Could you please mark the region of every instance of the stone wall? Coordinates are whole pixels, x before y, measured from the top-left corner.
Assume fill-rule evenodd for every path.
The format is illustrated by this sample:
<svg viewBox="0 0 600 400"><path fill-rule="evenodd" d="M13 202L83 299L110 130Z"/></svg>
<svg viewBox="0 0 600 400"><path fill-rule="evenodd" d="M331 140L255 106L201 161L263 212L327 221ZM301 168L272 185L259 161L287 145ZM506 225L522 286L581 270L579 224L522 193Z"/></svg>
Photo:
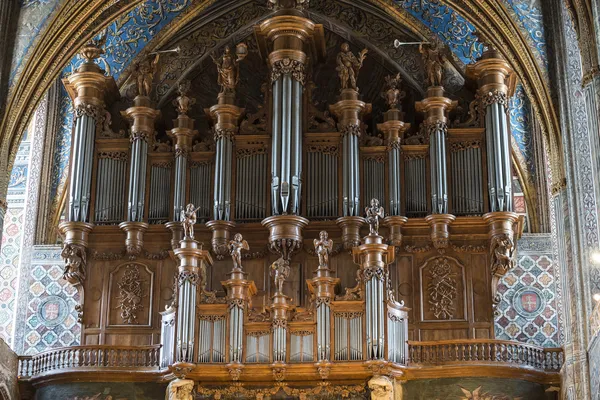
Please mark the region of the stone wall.
<svg viewBox="0 0 600 400"><path fill-rule="evenodd" d="M17 376L18 364L17 355L13 352L2 338L0 338L0 399L13 400L20 399L17 382Z"/></svg>

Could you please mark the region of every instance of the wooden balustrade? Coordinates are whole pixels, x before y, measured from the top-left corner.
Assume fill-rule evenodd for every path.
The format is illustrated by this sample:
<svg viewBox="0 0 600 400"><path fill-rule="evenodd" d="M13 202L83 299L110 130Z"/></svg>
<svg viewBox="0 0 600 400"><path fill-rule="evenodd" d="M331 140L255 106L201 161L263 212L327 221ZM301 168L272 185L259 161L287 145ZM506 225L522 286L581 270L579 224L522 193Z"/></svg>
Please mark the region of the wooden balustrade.
<svg viewBox="0 0 600 400"><path fill-rule="evenodd" d="M137 370L152 369L159 369L159 359L160 345L146 346L122 346L100 345L89 345L87 346L77 346L55 349L32 356L19 356L19 378L25 378L60 370L93 368L120 369L133 368Z"/></svg>
<svg viewBox="0 0 600 400"><path fill-rule="evenodd" d="M480 363L506 364L532 368L538 370L553 372L559 372L563 363L563 351L559 348L544 348L529 344L491 339L485 340L477 340L466 339L460 340L421 342L409 341L409 365L419 366L438 365Z"/></svg>

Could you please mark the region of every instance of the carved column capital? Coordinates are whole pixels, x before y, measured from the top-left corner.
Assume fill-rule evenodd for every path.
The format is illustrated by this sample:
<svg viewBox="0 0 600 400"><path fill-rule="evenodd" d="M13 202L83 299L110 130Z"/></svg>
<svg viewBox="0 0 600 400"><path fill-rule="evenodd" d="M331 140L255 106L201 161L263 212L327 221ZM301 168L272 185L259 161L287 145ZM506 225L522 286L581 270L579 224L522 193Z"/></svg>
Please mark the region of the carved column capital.
<svg viewBox="0 0 600 400"><path fill-rule="evenodd" d="M505 111L508 112L508 97L506 92L502 90L498 89L493 90L489 91L480 95L481 103L482 107L480 108L481 112L485 112L485 110L489 105L496 104L500 104L505 106Z"/></svg>
<svg viewBox="0 0 600 400"><path fill-rule="evenodd" d="M278 80L282 76L287 74L291 74L293 79L299 82L304 86L306 76L304 63L290 58L287 57L274 61L271 66L271 82Z"/></svg>

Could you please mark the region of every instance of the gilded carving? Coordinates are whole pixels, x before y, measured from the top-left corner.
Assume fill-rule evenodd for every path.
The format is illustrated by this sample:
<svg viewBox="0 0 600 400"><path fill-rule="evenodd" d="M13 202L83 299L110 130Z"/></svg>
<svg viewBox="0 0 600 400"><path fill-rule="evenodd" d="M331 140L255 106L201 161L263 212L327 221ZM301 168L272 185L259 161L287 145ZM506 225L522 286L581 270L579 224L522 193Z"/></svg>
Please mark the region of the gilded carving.
<svg viewBox="0 0 600 400"><path fill-rule="evenodd" d="M451 142L450 145L450 149L452 153L476 148L481 148L481 141L479 140L470 140L472 141Z"/></svg>
<svg viewBox="0 0 600 400"><path fill-rule="evenodd" d="M387 104L390 109L397 109L400 101L402 99L406 96L405 92L400 90L399 88L401 81L401 74L399 73L395 75L389 75L385 77L385 90L381 93L381 97L384 98Z"/></svg>
<svg viewBox="0 0 600 400"><path fill-rule="evenodd" d="M247 54L247 47L243 44L239 44L236 49L236 56L235 60L234 57L229 46L226 46L222 55L218 59L211 54L213 61L217 67L218 75L218 83L221 88L220 93L234 93L239 80L239 62L244 59Z"/></svg>
<svg viewBox="0 0 600 400"><path fill-rule="evenodd" d="M223 139L232 140L236 133L237 133L237 129L225 128L219 128L213 127L213 138L214 142L218 142L220 140L218 139Z"/></svg>
<svg viewBox="0 0 600 400"><path fill-rule="evenodd" d="M171 382L170 382L167 388L167 392L164 400L193 400L194 398L193 391L196 383L192 380L184 379L177 379Z"/></svg>
<svg viewBox="0 0 600 400"><path fill-rule="evenodd" d="M368 386L371 392L371 400L394 400L394 389L392 381L388 377L384 376L375 376L368 381Z"/></svg>
<svg viewBox="0 0 600 400"><path fill-rule="evenodd" d="M137 313L143 309L142 298L144 298L142 285L145 281L141 280L138 265L134 264L129 264L126 268L122 277L118 283L119 293L117 297L120 304L116 307L121 309L121 317L124 323L129 324L133 324L137 323Z"/></svg>
<svg viewBox="0 0 600 400"><path fill-rule="evenodd" d="M179 273L177 277L178 287L182 286L185 282L189 282L193 285L198 285L196 284L200 283L201 279L198 273L191 272L186 270Z"/></svg>
<svg viewBox="0 0 600 400"><path fill-rule="evenodd" d="M106 110L102 107L93 104L79 103L75 108L75 114L76 118L80 118L85 115L96 120L97 126L103 127L106 116Z"/></svg>
<svg viewBox="0 0 600 400"><path fill-rule="evenodd" d="M288 74L292 75L293 79L299 82L304 85L306 76L305 71L305 65L299 61L290 59L286 57L273 63L271 71L271 82L278 80L282 76Z"/></svg>
<svg viewBox="0 0 600 400"><path fill-rule="evenodd" d="M381 146L384 144L384 140L382 135L380 134L376 134L378 135L363 135L361 138L360 144L361 146L370 147Z"/></svg>
<svg viewBox="0 0 600 400"><path fill-rule="evenodd" d="M351 123L347 123L345 124L338 124L338 128L342 136L351 135L355 136L360 137L362 133L362 128L359 124Z"/></svg>
<svg viewBox="0 0 600 400"><path fill-rule="evenodd" d="M160 54L155 54L153 58L149 56L137 63L133 74L135 78L136 86L138 95L141 96L149 97L152 89L152 85L155 73L156 73L157 69L158 62L160 58Z"/></svg>
<svg viewBox="0 0 600 400"><path fill-rule="evenodd" d="M341 46L341 50L337 57L336 61L337 65L336 69L340 80L341 89L352 89L358 91L357 82L359 72L362 67L368 51L366 48L361 51L357 58L351 51L348 43L343 43Z"/></svg>
<svg viewBox="0 0 600 400"><path fill-rule="evenodd" d="M65 267L63 273L63 279L73 285L82 285L86 277L86 248L80 245L71 243L68 243L64 245L61 255L65 262Z"/></svg>
<svg viewBox="0 0 600 400"><path fill-rule="evenodd" d="M242 258L241 251L244 250L249 251L249 246L246 240L244 240L241 234L237 233L234 237L234 239L229 242L229 248L230 254L232 258L233 264L233 271L242 271L242 266L241 262Z"/></svg>
<svg viewBox="0 0 600 400"><path fill-rule="evenodd" d="M427 82L428 86L442 86L443 74L443 66L447 58L442 54L440 49L433 45L429 44L425 45L421 44L419 46L419 50L422 55L423 60L427 73Z"/></svg>
<svg viewBox="0 0 600 400"><path fill-rule="evenodd" d="M495 104L499 104L505 106L505 112L508 112L508 97L505 91L497 89L486 93L481 96L481 112L485 112L486 108L490 105Z"/></svg>
<svg viewBox="0 0 600 400"><path fill-rule="evenodd" d="M429 300L428 301L431 310L437 319L452 319L456 308L455 300L458 294L457 282L456 279L457 275L453 272L448 259L445 257L437 257L429 270L429 282L427 288Z"/></svg>
<svg viewBox="0 0 600 400"><path fill-rule="evenodd" d="M445 121L440 120L436 120L438 121L427 123L426 126L427 136L429 137L433 134L437 132L443 132L446 136L448 127Z"/></svg>
<svg viewBox="0 0 600 400"><path fill-rule="evenodd" d="M178 85L178 91L179 95L174 101L173 99L173 104L179 114L187 114L193 105L196 104L196 99L188 97L191 87L191 82L188 80L181 80Z"/></svg>

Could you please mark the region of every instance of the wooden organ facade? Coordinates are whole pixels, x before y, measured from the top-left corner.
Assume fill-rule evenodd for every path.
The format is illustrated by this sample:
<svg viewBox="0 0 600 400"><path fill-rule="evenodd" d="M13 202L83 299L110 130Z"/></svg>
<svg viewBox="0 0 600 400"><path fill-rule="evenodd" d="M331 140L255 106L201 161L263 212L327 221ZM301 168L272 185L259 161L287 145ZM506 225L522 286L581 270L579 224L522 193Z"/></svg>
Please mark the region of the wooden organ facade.
<svg viewBox="0 0 600 400"><path fill-rule="evenodd" d="M300 10L283 8L254 28L263 55L268 61L272 81L264 106L255 114L245 116L236 103L234 76L246 50L242 44L217 62L222 90L215 105L204 110L211 121L213 141L193 142L198 133L187 112L194 96L182 82L175 103L178 115L169 134L172 146L154 140L154 121L160 116L144 89L146 76L142 74L134 104L122 113L131 123L130 138L107 138L102 132L104 101L110 80L92 61L101 51L92 45L86 48L87 61L65 83L77 107L77 123L71 160L81 160L84 175L71 176L70 218L59 227L64 235L65 277L81 291L80 317L83 346L160 346L159 367L200 382L312 380L356 380L374 375L397 374L428 357L425 353L438 343L457 359L473 349L481 358L505 358L510 344L494 341L494 311L498 281L512 267L516 240L522 231L522 222L512 210L507 168L507 101L515 86L508 62L491 49L468 72L481 88L473 124L462 127L448 123L448 113L457 103L445 96L435 49L425 50L430 88L415 108L425 117L417 135L406 136L411 124L403 122L404 113L398 109L397 81L382 89L389 107L377 128L382 138L367 138L363 121L372 106L361 101L355 79L366 54L356 56L343 47L340 55L352 65L341 75L340 99L324 113L312 106L307 58L318 63L324 51L323 27L309 20ZM234 234L241 234L248 245L237 262L231 248L243 242ZM324 231L333 241L326 250L314 250ZM542 365L557 354L526 355ZM89 213L76 208L89 195ZM378 209L377 198L386 214L364 217ZM197 225L188 223L190 202Z"/></svg>

